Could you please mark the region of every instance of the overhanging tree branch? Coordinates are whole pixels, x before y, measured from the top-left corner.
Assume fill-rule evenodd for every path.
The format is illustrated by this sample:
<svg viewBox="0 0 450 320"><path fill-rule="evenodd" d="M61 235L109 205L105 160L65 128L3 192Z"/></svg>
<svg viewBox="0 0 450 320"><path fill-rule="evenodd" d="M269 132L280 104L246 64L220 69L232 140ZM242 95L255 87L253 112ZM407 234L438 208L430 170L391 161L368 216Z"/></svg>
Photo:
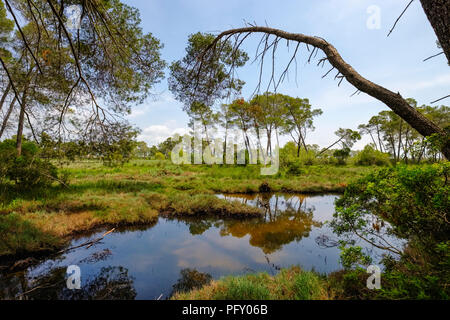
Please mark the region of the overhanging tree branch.
<svg viewBox="0 0 450 320"><path fill-rule="evenodd" d="M443 129L425 117L418 111L409 105L407 101L398 93L393 92L381 86L370 81L362 76L350 65L343 59L335 47L325 40L321 38L297 33L291 33L268 27L254 26L227 30L218 35L213 42L204 52L200 58L200 62L206 57L208 52L216 50L217 44L222 38L245 33L264 33L266 37L272 35L276 37L305 44L313 47L312 54L319 49L324 52L331 66L338 70L342 77L341 82L344 78L360 91L365 93L382 102L391 109L421 134L424 136L430 136L434 134L440 134L445 140L441 151L448 160L450 157L450 141Z"/></svg>

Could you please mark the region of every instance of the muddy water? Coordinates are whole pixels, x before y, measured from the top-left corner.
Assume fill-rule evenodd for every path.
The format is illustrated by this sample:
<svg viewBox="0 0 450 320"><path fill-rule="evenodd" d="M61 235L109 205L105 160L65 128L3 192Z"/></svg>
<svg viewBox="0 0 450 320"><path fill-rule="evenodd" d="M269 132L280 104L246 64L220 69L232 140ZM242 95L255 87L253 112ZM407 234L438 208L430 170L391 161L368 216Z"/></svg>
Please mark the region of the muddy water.
<svg viewBox="0 0 450 320"><path fill-rule="evenodd" d="M275 275L280 268L298 265L307 270L315 270L322 273L328 273L341 269L337 244L338 239L324 222L331 220L334 212L334 196L281 195L218 195L222 198L239 201L262 208L265 214L262 218L240 221L216 218L171 220L161 217L154 226L143 229L124 229L108 235L101 242L90 248L81 248L44 262L37 266L16 274L0 276L0 299L167 299L174 290L181 290L231 274L235 275L265 271ZM67 267L75 264L81 269L81 290L67 290ZM103 232L74 240L70 246L82 244L90 238L98 238ZM377 250L362 242L361 246L376 259L381 255Z"/></svg>

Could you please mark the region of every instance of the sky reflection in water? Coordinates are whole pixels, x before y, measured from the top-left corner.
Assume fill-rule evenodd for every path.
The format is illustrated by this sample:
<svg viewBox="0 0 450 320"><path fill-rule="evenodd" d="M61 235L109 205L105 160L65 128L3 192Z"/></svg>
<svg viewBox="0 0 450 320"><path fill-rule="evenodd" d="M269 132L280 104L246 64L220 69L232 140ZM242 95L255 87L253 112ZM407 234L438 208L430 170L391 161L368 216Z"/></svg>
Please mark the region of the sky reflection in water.
<svg viewBox="0 0 450 320"><path fill-rule="evenodd" d="M265 214L263 218L239 221L218 218L171 220L161 217L154 227L127 229L121 230L109 235L100 243L88 249L83 248L66 254L54 260L49 260L29 271L0 279L0 298L13 298L37 286L45 287L26 294L28 298L49 299L101 299L105 298L146 299L168 298L181 275L177 287L181 287L195 278L210 279L209 275L202 275L191 270L208 274L216 279L225 275L264 271L274 275L281 268L298 265L307 270L315 270L322 273L327 273L341 269L339 261L339 250L336 246L338 239L324 223L333 217L335 195L316 196L296 195L220 195L219 197L242 202L263 208ZM77 293L65 288L65 271L68 265L78 265L81 269L82 290ZM375 256L379 255L374 249L362 242L358 243ZM73 241L72 246L85 242L88 238L81 238ZM95 238L102 234L101 232L90 237Z"/></svg>

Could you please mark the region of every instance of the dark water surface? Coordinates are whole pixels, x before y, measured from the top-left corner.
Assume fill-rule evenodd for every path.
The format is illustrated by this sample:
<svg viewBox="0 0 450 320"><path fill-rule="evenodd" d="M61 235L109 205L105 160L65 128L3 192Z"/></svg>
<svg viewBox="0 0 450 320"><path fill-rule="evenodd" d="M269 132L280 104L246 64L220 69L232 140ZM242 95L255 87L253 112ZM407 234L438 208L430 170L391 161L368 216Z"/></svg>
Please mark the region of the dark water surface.
<svg viewBox="0 0 450 320"><path fill-rule="evenodd" d="M321 273L329 273L341 269L337 244L338 239L325 223L333 218L335 195L312 196L279 194L275 195L219 195L223 198L241 201L250 205L262 207L265 212L264 217L250 220L234 220L213 218L203 219L173 219L160 218L154 226L138 229L123 229L108 235L99 243L92 247L78 249L17 274L0 276L0 299L26 298L31 299L167 299L175 289L189 288L193 284L228 275L236 275L264 271L275 275L280 268L298 265L307 270L315 270ZM78 265L81 270L81 290L69 290L66 286L66 270L69 265ZM101 236L104 231L90 236L74 240L71 247ZM361 246L377 260L381 253L361 241Z"/></svg>

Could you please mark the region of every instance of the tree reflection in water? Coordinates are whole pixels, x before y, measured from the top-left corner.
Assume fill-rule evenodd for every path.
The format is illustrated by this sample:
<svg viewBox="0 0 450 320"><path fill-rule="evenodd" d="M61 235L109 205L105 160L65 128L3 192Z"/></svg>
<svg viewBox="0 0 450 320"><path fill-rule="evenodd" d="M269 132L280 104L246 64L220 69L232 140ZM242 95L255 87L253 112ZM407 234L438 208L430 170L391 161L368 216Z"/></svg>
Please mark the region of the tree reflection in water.
<svg viewBox="0 0 450 320"><path fill-rule="evenodd" d="M209 284L212 280L212 276L207 273L202 273L194 269L187 268L181 270L180 273L181 279L180 277L174 286L173 284L173 290L171 294L172 296L176 293L181 293L189 291L194 289L203 287L205 285Z"/></svg>
<svg viewBox="0 0 450 320"><path fill-rule="evenodd" d="M17 274L8 278L7 281L2 281L0 291L0 299L47 300L102 300L106 299L123 300L130 300L135 299L136 293L134 286L134 279L128 275L128 269L120 266L111 266L101 268L97 274L90 276L87 279L82 277L82 285L81 290L68 290L66 284L67 277L66 272L67 268L61 267L55 268L44 275L36 279L30 278L25 272Z"/></svg>
<svg viewBox="0 0 450 320"><path fill-rule="evenodd" d="M294 241L298 242L309 235L313 227L319 227L323 224L313 220L314 207L306 207L306 201L307 197L302 195L290 195L257 194L253 195L233 195L225 196L224 199L235 200L239 200L243 203L263 208L264 214L263 218L241 220L193 219L182 219L189 227L191 234L196 235L201 235L213 226L220 228L220 232L221 236L231 236L241 238L249 235L251 245L262 249L265 254L270 254L279 250L285 245Z"/></svg>

